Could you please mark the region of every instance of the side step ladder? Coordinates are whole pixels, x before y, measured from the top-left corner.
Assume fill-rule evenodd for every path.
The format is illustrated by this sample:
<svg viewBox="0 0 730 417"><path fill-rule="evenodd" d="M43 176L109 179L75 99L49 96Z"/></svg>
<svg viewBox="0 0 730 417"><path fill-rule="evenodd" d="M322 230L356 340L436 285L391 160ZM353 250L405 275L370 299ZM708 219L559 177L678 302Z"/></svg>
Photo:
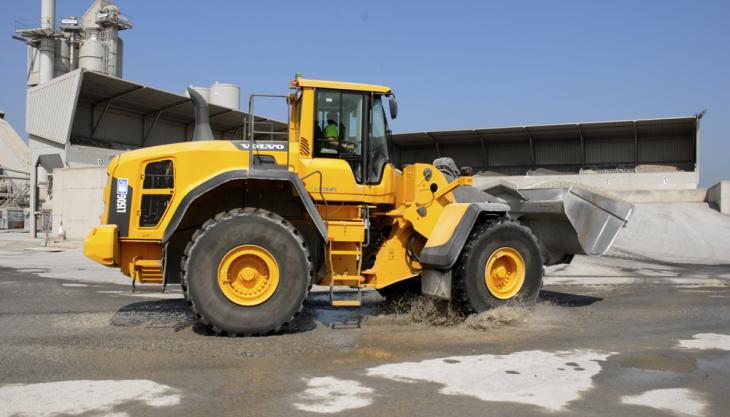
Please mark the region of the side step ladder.
<svg viewBox="0 0 730 417"><path fill-rule="evenodd" d="M137 283L146 284L163 284L163 293L165 288L163 281L163 266L161 260L154 260L136 259L133 260L132 271L132 289L134 292Z"/></svg>
<svg viewBox="0 0 730 417"><path fill-rule="evenodd" d="M332 260L332 255L345 256L354 256L356 259L356 275L343 274L341 275L332 271L332 275L329 294L330 298L330 303L332 307L360 307L362 304L362 289L361 285L362 279L360 275L362 262L362 244L357 242L354 249L333 249L333 242L330 242L328 250L329 254L330 265L333 265ZM334 286L347 286L356 288L356 298L335 298Z"/></svg>
<svg viewBox="0 0 730 417"><path fill-rule="evenodd" d="M362 304L362 293L360 283L360 276L354 276L340 275L332 278L332 281L330 285L330 303L332 307L360 307ZM356 298L352 299L335 299L334 288L335 285L350 286L356 286Z"/></svg>

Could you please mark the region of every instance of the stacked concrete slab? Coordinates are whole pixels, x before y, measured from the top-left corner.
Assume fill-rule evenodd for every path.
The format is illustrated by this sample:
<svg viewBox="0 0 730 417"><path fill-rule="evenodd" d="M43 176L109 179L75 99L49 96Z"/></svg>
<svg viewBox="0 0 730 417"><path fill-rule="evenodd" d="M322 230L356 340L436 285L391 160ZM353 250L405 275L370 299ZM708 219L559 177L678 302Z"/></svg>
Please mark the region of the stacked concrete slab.
<svg viewBox="0 0 730 417"><path fill-rule="evenodd" d="M722 181L712 187L709 188L707 192L707 200L711 205L723 214L730 215L730 180Z"/></svg>

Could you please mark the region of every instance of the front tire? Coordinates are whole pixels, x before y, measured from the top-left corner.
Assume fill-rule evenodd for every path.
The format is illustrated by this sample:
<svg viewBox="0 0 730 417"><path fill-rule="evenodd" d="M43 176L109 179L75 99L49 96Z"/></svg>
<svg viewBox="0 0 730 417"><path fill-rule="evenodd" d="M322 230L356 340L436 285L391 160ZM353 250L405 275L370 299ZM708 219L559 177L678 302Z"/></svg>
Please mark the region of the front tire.
<svg viewBox="0 0 730 417"><path fill-rule="evenodd" d="M187 298L194 312L202 323L209 326L217 333L227 333L231 335L259 335L278 331L300 311L311 287L312 273L311 259L303 237L288 221L276 214L262 209L244 208L221 213L205 223L193 236L186 249L183 261L183 280Z"/></svg>
<svg viewBox="0 0 730 417"><path fill-rule="evenodd" d="M514 221L503 219L485 222L475 227L454 268L455 279L454 288L454 298L459 307L467 313L482 312L492 308L512 303L534 303L542 286L543 262L539 244L529 228Z"/></svg>

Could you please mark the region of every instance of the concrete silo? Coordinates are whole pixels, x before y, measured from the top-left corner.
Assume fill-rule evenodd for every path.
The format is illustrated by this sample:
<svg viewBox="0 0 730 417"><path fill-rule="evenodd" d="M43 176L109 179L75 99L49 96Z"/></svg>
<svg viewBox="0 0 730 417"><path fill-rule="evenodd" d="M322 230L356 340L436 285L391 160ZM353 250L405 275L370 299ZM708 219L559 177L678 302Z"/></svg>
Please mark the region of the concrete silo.
<svg viewBox="0 0 730 417"><path fill-rule="evenodd" d="M96 35L92 35L90 38L84 39L81 43L79 54L79 67L85 69L93 71L105 73L104 56L104 44L98 39Z"/></svg>
<svg viewBox="0 0 730 417"><path fill-rule="evenodd" d="M210 96L209 103L211 104L236 110L240 110L240 87L234 84L215 82L210 88Z"/></svg>

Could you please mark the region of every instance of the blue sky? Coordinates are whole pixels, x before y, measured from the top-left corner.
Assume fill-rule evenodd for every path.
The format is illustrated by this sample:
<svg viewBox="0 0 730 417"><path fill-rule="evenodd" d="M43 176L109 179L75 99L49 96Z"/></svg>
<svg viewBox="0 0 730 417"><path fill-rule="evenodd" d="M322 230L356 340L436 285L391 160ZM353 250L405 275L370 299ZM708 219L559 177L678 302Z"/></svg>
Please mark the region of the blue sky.
<svg viewBox="0 0 730 417"><path fill-rule="evenodd" d="M387 84L398 93L400 113L392 128L397 132L605 120L684 116L709 109L702 122L701 183L708 186L730 175L730 1L514 1L508 2L472 1L426 2L382 1L356 2L334 1L226 1L118 0L122 12L132 17L135 28L122 34L125 41L125 78L179 93L189 84L208 85L215 81L241 84L244 98L251 92L284 93L295 71L307 77ZM25 49L21 43L10 39L14 20L39 18L40 0L3 0L0 6L0 27L7 35L0 38L2 56L0 107L18 131L23 131ZM58 0L57 17L82 14L91 0Z"/></svg>

